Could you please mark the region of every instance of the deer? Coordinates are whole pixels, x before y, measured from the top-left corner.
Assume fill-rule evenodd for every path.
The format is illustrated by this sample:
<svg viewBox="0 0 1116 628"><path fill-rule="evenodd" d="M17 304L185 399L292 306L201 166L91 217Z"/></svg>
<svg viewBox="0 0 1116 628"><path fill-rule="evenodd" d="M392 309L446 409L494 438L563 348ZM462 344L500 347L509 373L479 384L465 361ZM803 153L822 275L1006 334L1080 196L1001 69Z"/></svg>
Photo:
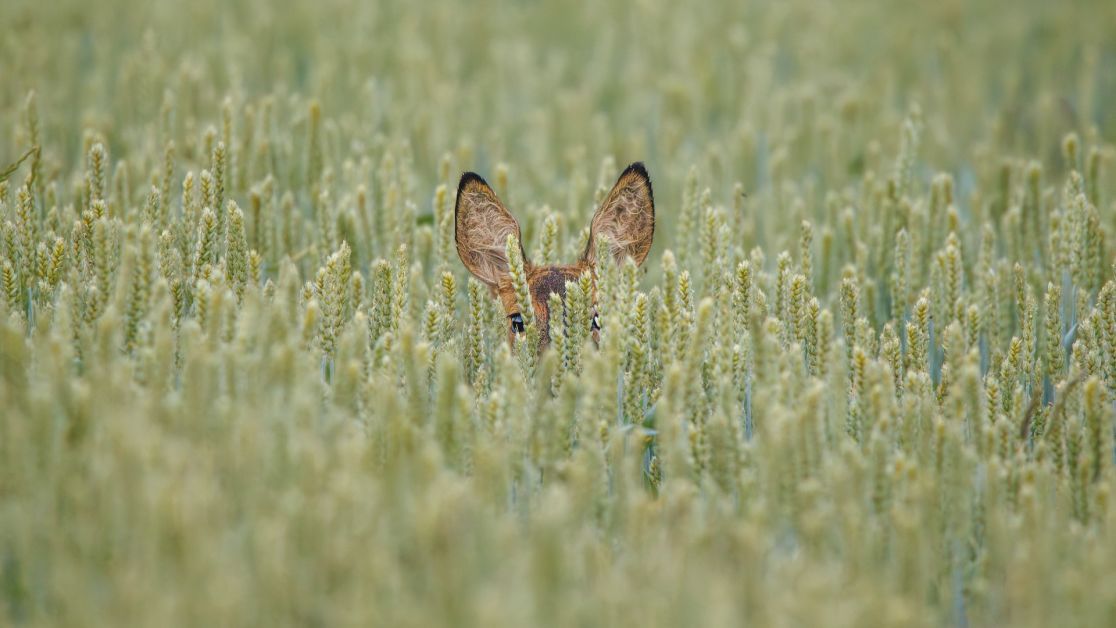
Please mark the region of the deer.
<svg viewBox="0 0 1116 628"><path fill-rule="evenodd" d="M522 257L534 315L539 334L539 352L550 342L549 322L553 313L549 311L549 298L552 293L565 299L566 281L575 281L588 271L595 282L598 242L605 237L609 254L621 265L630 257L638 267L644 262L650 250L654 234L655 218L652 185L646 169L641 162L634 162L624 170L591 219L588 241L580 258L572 264L537 265L528 260L521 243L519 252ZM519 309L510 274L506 249L509 234L522 243L520 225L484 179L474 172L464 172L459 183L455 207L455 242L460 259L467 270L488 288L493 297L500 302L506 315L509 344L513 346L517 336L526 332L523 314ZM595 343L599 342L600 322L596 312L596 298L594 290L590 333Z"/></svg>

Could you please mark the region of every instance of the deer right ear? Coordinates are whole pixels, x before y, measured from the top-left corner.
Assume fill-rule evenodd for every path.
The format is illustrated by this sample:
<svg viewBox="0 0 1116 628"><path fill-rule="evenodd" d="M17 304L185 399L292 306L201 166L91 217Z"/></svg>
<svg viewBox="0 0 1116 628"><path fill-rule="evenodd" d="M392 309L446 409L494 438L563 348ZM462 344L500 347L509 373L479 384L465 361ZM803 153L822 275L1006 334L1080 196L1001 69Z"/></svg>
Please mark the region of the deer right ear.
<svg viewBox="0 0 1116 628"><path fill-rule="evenodd" d="M458 254L464 265L472 274L492 289L496 288L501 279L509 274L509 265L506 253L507 236L512 235L521 240L520 227L516 220L500 201L490 186L478 175L472 172L465 172L460 179L455 206L455 237Z"/></svg>
<svg viewBox="0 0 1116 628"><path fill-rule="evenodd" d="M612 255L616 262L622 264L628 256L638 265L642 264L650 250L654 233L655 220L654 203L651 182L645 167L641 162L634 162L625 169L608 195L591 220L590 236L582 259L590 265L595 265L597 240L602 236L607 237Z"/></svg>

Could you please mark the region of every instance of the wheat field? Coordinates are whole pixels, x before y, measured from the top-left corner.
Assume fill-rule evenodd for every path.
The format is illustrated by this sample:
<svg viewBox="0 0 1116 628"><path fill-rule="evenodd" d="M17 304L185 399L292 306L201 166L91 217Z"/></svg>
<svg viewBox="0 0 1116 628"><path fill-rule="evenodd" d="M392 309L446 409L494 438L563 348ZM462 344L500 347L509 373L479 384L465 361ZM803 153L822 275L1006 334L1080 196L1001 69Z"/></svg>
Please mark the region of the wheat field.
<svg viewBox="0 0 1116 628"><path fill-rule="evenodd" d="M912 3L853 0L662 2L255 0L136 1L4 0L0 47L0 626L1111 626L1116 624L1116 507L1112 502L1116 384L1116 149L1116 2L991 1ZM507 313L457 256L454 199L462 171L480 172L519 219L525 256L535 263L572 263L586 247L589 220L626 164L643 160L653 182L657 227L644 265L601 257L597 269L549 300L551 345L540 353L535 322L509 345Z"/></svg>

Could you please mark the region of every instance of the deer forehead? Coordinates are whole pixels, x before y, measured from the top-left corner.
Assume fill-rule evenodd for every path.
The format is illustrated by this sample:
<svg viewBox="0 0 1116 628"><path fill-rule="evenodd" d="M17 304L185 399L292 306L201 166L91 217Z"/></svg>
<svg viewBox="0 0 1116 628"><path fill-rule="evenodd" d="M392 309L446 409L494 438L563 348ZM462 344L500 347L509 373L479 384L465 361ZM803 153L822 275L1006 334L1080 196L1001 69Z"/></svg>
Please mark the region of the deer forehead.
<svg viewBox="0 0 1116 628"><path fill-rule="evenodd" d="M549 305L549 298L552 293L564 297L566 292L566 283L570 281L577 281L586 269L584 264L539 266L528 268L526 279L535 311L548 311ZM513 313L518 310L514 289L509 278L501 281L496 291L498 297L506 312Z"/></svg>
<svg viewBox="0 0 1116 628"><path fill-rule="evenodd" d="M574 267L547 266L538 268L528 275L528 282L533 302L548 305L550 294L555 293L563 297L565 296L567 281L576 281L579 273Z"/></svg>

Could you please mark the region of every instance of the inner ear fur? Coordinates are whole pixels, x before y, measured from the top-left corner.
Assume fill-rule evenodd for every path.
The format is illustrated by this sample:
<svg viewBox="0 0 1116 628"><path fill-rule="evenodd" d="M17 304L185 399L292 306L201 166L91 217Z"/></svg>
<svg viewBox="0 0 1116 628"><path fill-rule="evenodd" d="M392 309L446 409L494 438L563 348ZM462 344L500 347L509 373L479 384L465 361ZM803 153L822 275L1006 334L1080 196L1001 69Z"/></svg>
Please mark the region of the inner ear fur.
<svg viewBox="0 0 1116 628"><path fill-rule="evenodd" d="M496 291L501 281L508 276L509 265L506 253L507 235L513 235L521 242L521 232L519 224L498 198L496 194L483 178L472 172L466 172L461 177L458 188L455 207L455 238L458 254L464 265L469 271L492 290ZM524 254L520 243L520 253Z"/></svg>
<svg viewBox="0 0 1116 628"><path fill-rule="evenodd" d="M655 221L654 202L651 182L645 167L640 161L628 166L621 174L610 192L595 213L591 221L589 241L582 259L589 264L596 264L596 243L602 236L607 238L613 258L620 264L629 256L639 265L643 263L649 253L653 240Z"/></svg>

